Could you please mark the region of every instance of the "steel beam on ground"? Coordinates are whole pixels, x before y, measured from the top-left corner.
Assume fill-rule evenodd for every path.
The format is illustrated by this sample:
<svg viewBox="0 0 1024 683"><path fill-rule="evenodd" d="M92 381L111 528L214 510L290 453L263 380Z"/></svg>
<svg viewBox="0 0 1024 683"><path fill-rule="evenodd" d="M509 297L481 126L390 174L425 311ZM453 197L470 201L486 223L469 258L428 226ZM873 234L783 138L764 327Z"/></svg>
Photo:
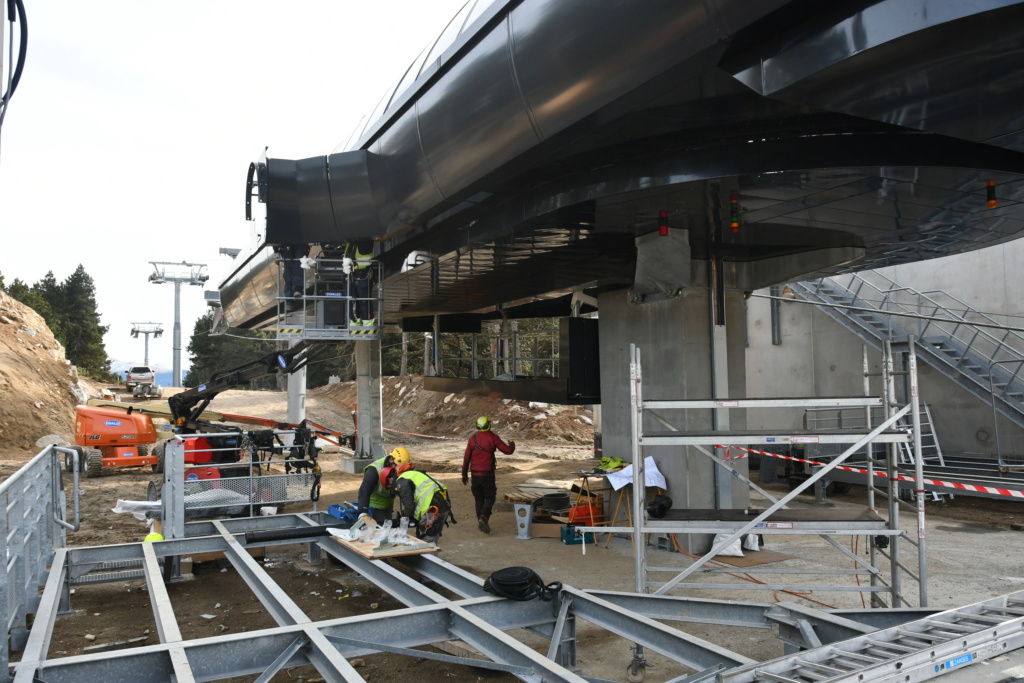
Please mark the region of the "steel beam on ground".
<svg viewBox="0 0 1024 683"><path fill-rule="evenodd" d="M144 543L142 547L144 558L144 570L150 601L154 615L158 636L161 643L177 642L182 639L180 632L166 587L163 582L162 574L152 543Z"/></svg>
<svg viewBox="0 0 1024 683"><path fill-rule="evenodd" d="M397 558L398 562L428 577L454 593L463 597L481 597L489 595L483 588L483 580L455 565L445 562L432 554L406 556Z"/></svg>
<svg viewBox="0 0 1024 683"><path fill-rule="evenodd" d="M449 606L451 614L451 632L458 637L495 661L506 663L534 671L533 675L516 674L521 680L548 683L562 681L566 683L585 683L585 679L553 662L531 648L508 635L487 621L476 616L463 607L454 604Z"/></svg>
<svg viewBox="0 0 1024 683"><path fill-rule="evenodd" d="M379 643L373 643L352 639L336 637L328 637L328 642L351 646L376 648L381 652L397 654L461 665L472 666L487 669L519 674L531 675L533 672L527 668L508 665L482 660L441 654L423 650L395 647Z"/></svg>
<svg viewBox="0 0 1024 683"><path fill-rule="evenodd" d="M597 590L584 590L583 592L636 614L642 614L652 619L766 629L773 627L764 614L774 605L770 603L701 599L678 596L639 594L635 593Z"/></svg>
<svg viewBox="0 0 1024 683"><path fill-rule="evenodd" d="M751 659L710 642L666 626L638 613L625 611L614 603L603 600L594 595L569 587L563 587L564 592L573 596L573 611L576 616L618 634L628 634L628 638L634 642L659 652L672 660L699 671L718 664L723 664L727 667L747 666L756 662Z"/></svg>
<svg viewBox="0 0 1024 683"><path fill-rule="evenodd" d="M804 631L799 623L809 624L813 629L818 645L831 643L870 633L877 629L849 619L813 608L789 602L783 602L773 605L766 613L766 617L779 625L779 638L786 642L804 649L810 649L812 643L806 639Z"/></svg>
<svg viewBox="0 0 1024 683"><path fill-rule="evenodd" d="M415 647L447 641L461 636L450 632L451 618L446 605L430 605L376 614L351 617L180 642L176 644L158 644L131 649L48 660L41 678L49 683L81 683L85 681L129 680L135 683L165 683L175 673L168 654L179 648L186 653L196 680L213 680L261 673L274 665L275 660L299 638L315 630L325 635L371 642L384 642L401 647ZM537 601L525 603L490 597L457 602L465 613L498 630L508 630L554 620L551 604ZM359 647L332 646L345 658L369 655L378 651ZM288 659L288 668L310 663L307 656L300 652Z"/></svg>
<svg viewBox="0 0 1024 683"><path fill-rule="evenodd" d="M225 556L248 586L279 625L290 625L310 622L310 620L299 607L238 542L223 525L215 520L214 525L221 533L226 545Z"/></svg>
<svg viewBox="0 0 1024 683"><path fill-rule="evenodd" d="M43 592L27 642L21 657L21 661L15 664L14 683L32 683L37 680L36 676L38 669L45 661L49 648L53 630L60 604L64 582L66 577L66 550L62 548L56 550Z"/></svg>

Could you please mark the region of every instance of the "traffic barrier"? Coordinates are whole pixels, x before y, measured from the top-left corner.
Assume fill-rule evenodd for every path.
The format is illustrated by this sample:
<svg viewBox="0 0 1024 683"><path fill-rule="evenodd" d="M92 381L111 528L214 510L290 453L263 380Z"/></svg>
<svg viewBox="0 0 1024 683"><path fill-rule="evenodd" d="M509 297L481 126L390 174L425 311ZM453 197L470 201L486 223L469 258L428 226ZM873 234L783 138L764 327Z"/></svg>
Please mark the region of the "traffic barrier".
<svg viewBox="0 0 1024 683"><path fill-rule="evenodd" d="M959 490L985 493L1016 498L1024 498L1024 491L1019 491L1006 489L930 479L922 479L922 484ZM824 467L827 463L736 446L727 447L722 445L718 445L714 447L728 451L725 461L740 459L752 453L770 457ZM837 465L835 469L864 474L868 474L868 470L841 465ZM917 483L917 478L904 475L896 475L893 480ZM882 478L889 478L885 472L873 471L873 475ZM732 457L731 449L746 451L741 455Z"/></svg>

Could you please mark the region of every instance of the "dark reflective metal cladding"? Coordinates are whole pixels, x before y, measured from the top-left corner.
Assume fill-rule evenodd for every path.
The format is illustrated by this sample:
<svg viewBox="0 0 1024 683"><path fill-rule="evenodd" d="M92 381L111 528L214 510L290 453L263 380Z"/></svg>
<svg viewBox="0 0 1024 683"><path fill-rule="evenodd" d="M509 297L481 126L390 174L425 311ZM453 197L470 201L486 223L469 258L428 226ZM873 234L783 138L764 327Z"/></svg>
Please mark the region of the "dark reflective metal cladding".
<svg viewBox="0 0 1024 683"><path fill-rule="evenodd" d="M794 0L610 3L581 0L522 0L471 10L475 21L434 61L434 53L403 92L388 94L383 116L367 125L354 156L301 167L303 189L282 185L296 227L274 230L274 241L301 236L311 242L339 241L347 235L373 234L386 269L385 318L471 311L567 288L629 286L636 237L656 229L658 211L668 211L670 226L688 230L694 260L717 256L730 264L731 286L749 288L790 278L902 263L998 244L1021 234L1024 132L1017 94L1024 83L1024 53L1018 38L1024 10L1022 2L937 3L918 0L819 3ZM238 281L257 278L258 265L245 263L222 289L255 298L258 291ZM232 326L256 326L258 303L227 304ZM402 262L412 251L430 254L430 262L402 273ZM731 231L728 205L731 192L739 193L740 227ZM985 184L996 181L997 208L987 207Z"/></svg>

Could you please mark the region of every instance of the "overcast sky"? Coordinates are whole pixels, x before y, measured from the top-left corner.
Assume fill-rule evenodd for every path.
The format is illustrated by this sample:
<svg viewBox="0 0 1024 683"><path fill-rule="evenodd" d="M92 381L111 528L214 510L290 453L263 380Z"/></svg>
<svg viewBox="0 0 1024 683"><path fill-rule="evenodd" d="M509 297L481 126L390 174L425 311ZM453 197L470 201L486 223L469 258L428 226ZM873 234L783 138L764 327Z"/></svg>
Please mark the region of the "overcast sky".
<svg viewBox="0 0 1024 683"><path fill-rule="evenodd" d="M208 263L212 290L228 269L229 258L218 254L220 247L246 248L255 227L243 219L247 165L267 146L271 157L302 158L330 153L344 141L423 48L435 38L465 0L302 0L287 3L252 0L177 0L173 2L50 0L24 0L29 30L27 63L0 132L0 272L8 283L17 277L31 285L50 271L62 282L81 263L94 279L108 354L114 361L143 362L144 340L130 338L132 323L162 322L165 336L150 340L149 363L171 369L175 285L148 283L153 261ZM181 286L182 368L188 368L187 348L195 320L206 311L201 287Z"/></svg>

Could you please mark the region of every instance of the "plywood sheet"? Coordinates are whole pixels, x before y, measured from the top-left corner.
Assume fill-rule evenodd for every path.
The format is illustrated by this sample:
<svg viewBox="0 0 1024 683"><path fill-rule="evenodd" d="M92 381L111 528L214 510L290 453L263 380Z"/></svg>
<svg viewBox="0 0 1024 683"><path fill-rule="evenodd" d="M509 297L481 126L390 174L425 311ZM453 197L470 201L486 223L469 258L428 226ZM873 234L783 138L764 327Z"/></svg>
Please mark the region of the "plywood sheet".
<svg viewBox="0 0 1024 683"><path fill-rule="evenodd" d="M407 545L378 547L374 543L347 540L331 535L335 541L364 557L371 559L387 557L397 557L438 552L438 546L433 543L429 543L417 540L414 545Z"/></svg>

